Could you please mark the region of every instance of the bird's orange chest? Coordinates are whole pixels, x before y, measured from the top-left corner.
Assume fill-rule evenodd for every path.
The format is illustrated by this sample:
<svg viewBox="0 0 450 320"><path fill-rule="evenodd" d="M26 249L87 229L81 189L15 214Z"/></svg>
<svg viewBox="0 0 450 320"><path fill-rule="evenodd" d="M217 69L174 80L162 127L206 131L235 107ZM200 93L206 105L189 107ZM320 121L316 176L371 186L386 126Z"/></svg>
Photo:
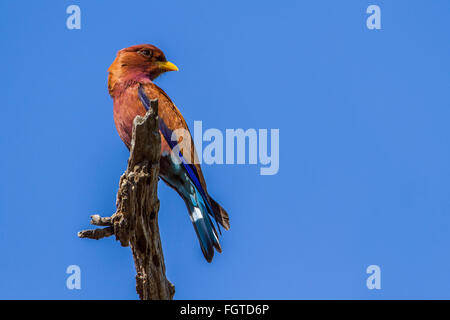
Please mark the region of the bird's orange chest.
<svg viewBox="0 0 450 320"><path fill-rule="evenodd" d="M113 109L114 117L114 121L119 135L124 143L130 148L132 135L133 123L135 117L139 115L144 116L146 112L144 107L139 99L138 94L138 83L128 87L121 91L120 94L114 97Z"/></svg>

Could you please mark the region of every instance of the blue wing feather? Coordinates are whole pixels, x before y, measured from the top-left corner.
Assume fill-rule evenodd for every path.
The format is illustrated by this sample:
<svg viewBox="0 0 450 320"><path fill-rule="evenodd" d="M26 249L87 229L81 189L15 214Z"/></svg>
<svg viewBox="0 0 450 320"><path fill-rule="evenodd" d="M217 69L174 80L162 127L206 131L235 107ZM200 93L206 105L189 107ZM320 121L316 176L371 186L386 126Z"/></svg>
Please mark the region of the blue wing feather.
<svg viewBox="0 0 450 320"><path fill-rule="evenodd" d="M196 167L186 161L180 151L178 155L181 161L183 166L187 172L189 177L193 182L196 187L199 191L203 198L206 203L209 213L213 216L213 211L211 205L207 196L199 180L199 176ZM172 135L173 131L169 129L165 123L162 118L159 118L159 129L169 146L173 150L177 144L177 141L172 141ZM141 102L147 111L150 109L151 104L149 99L144 91L143 87L140 85L138 89L138 94Z"/></svg>

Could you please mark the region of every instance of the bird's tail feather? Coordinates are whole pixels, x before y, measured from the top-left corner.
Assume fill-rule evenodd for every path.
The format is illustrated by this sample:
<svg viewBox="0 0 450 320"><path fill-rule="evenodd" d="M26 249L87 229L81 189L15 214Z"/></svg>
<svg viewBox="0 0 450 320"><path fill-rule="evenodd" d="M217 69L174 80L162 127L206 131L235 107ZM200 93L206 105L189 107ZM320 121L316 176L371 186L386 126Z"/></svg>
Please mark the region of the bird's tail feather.
<svg viewBox="0 0 450 320"><path fill-rule="evenodd" d="M220 206L213 198L209 196L209 198L214 216L215 220L219 222L225 229L225 230L229 230L230 229L230 225L228 213L225 210L225 209Z"/></svg>
<svg viewBox="0 0 450 320"><path fill-rule="evenodd" d="M205 204L202 198L198 192L196 192L196 199L192 199L186 200L189 211L191 220L200 243L201 249L205 258L209 262L211 262L214 255L214 247L219 252L223 251L222 250L218 239L218 235L209 215Z"/></svg>

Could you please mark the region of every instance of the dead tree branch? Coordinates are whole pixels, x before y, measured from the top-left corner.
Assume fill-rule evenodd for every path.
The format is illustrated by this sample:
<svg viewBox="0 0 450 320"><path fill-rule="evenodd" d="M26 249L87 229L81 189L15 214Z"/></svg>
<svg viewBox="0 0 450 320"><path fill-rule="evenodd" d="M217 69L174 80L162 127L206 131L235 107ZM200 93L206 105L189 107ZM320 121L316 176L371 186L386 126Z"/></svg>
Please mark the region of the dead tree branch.
<svg viewBox="0 0 450 320"><path fill-rule="evenodd" d="M133 133L128 168L120 179L116 203L117 211L110 217L91 216L91 225L107 227L98 229L80 231L77 235L81 238L100 239L114 235L122 246L130 246L132 251L136 270L136 290L141 300L167 300L172 299L175 292L174 286L167 279L165 273L165 266L159 231L158 221L159 201L157 197L157 187L159 171L160 147L161 143L158 127L158 107L157 100L152 100L150 109L144 117L139 116L134 120Z"/></svg>

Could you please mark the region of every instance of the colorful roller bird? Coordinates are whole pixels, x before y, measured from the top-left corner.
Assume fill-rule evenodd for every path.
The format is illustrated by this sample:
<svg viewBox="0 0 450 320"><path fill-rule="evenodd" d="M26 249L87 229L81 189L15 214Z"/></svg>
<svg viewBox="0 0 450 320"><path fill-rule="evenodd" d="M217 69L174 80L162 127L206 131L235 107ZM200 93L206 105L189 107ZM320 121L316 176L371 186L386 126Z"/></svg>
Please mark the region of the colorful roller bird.
<svg viewBox="0 0 450 320"><path fill-rule="evenodd" d="M144 116L150 106L150 99L158 99L159 130L161 139L160 178L178 193L182 198L186 205L203 253L207 261L211 262L214 255L214 248L219 252L221 252L217 231L213 223L212 219L216 220L217 228L220 234L220 223L227 231L230 227L228 213L209 195L200 165L198 162L193 141L189 133L191 152L176 147L181 138L172 140L174 132L177 133L179 129L189 130L183 116L165 92L152 82L161 74L168 71L177 71L178 69L174 64L166 60L164 53L154 45L142 44L123 49L118 52L116 58L108 70L108 90L114 102L114 119L117 130L125 145L130 148L134 120L137 115Z"/></svg>

